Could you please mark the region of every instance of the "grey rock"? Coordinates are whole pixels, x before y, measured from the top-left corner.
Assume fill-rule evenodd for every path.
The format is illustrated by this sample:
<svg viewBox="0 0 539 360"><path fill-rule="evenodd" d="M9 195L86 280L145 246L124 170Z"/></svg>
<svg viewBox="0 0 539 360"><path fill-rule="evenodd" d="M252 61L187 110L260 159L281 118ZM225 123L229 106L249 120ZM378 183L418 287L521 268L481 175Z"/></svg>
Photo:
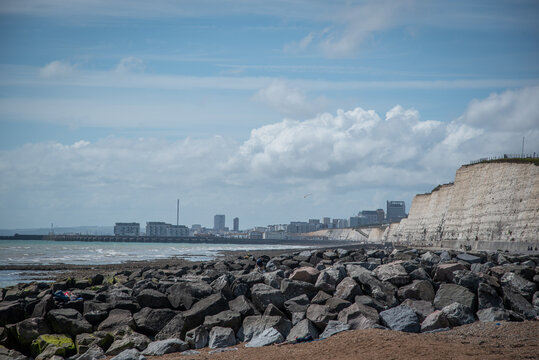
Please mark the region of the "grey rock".
<svg viewBox="0 0 539 360"><path fill-rule="evenodd" d="M110 311L110 312L107 318L103 322L98 325L98 330L109 330L124 326L128 326L134 329L136 325L132 315L130 311L121 309L114 309Z"/></svg>
<svg viewBox="0 0 539 360"><path fill-rule="evenodd" d="M389 328L393 330L416 333L420 331L420 325L419 320L416 314L413 309L407 306L402 305L383 311L379 314L382 324Z"/></svg>
<svg viewBox="0 0 539 360"><path fill-rule="evenodd" d="M458 270L453 273L454 276L453 281L454 283L467 288L471 291L475 293L477 291L479 284L485 281L475 273L467 270Z"/></svg>
<svg viewBox="0 0 539 360"><path fill-rule="evenodd" d="M84 318L81 313L74 309L55 309L50 311L47 315L47 320L48 320L52 330L58 333L71 334L69 335L75 336L78 334L92 332L92 325L86 320Z"/></svg>
<svg viewBox="0 0 539 360"><path fill-rule="evenodd" d="M171 338L183 338L188 329L183 314L180 313L175 316L159 331L155 337L156 340L163 340Z"/></svg>
<svg viewBox="0 0 539 360"><path fill-rule="evenodd" d="M255 308L253 304L244 296L246 295L241 295L228 302L229 309L238 312L242 315L242 317L250 316L255 314Z"/></svg>
<svg viewBox="0 0 539 360"><path fill-rule="evenodd" d="M232 328L236 332L240 328L242 321L242 317L240 313L236 311L230 310L226 310L214 315L206 316L203 325L209 330L216 326L224 327L228 327Z"/></svg>
<svg viewBox="0 0 539 360"><path fill-rule="evenodd" d="M435 276L432 278L436 281L445 282L453 282L453 272L459 270L468 270L466 266L462 264L458 263L444 263L446 264L441 264L436 267Z"/></svg>
<svg viewBox="0 0 539 360"><path fill-rule="evenodd" d="M81 354L71 359L75 360L97 360L101 359L106 358L106 356L102 348L97 345L91 346L88 350Z"/></svg>
<svg viewBox="0 0 539 360"><path fill-rule="evenodd" d="M317 290L313 284L309 282L301 281L297 280L283 279L281 283L280 290L283 295L286 299L294 298L303 294L307 295L309 299L313 298L316 294Z"/></svg>
<svg viewBox="0 0 539 360"><path fill-rule="evenodd" d="M477 290L478 298L478 308L479 310L495 307L499 308L503 308L503 300L491 286L486 283L480 283L478 286L478 292Z"/></svg>
<svg viewBox="0 0 539 360"><path fill-rule="evenodd" d="M310 284L315 284L320 272L320 271L312 267L302 267L295 269L290 276L289 279L294 280L302 281L312 283Z"/></svg>
<svg viewBox="0 0 539 360"><path fill-rule="evenodd" d="M117 355L121 353L127 349L132 349L134 348L140 351L144 350L148 345L151 341L147 336L140 334L136 333L132 333L125 336L114 341L105 353L109 356L113 355Z"/></svg>
<svg viewBox="0 0 539 360"><path fill-rule="evenodd" d="M338 317L336 313L330 311L329 306L313 304L308 307L306 314L306 318L312 322L318 329L323 329L327 324L330 320L334 320Z"/></svg>
<svg viewBox="0 0 539 360"><path fill-rule="evenodd" d="M141 354L138 350L134 349L126 349L117 355L111 358L110 360L146 360L145 356Z"/></svg>
<svg viewBox="0 0 539 360"><path fill-rule="evenodd" d="M454 302L458 302L471 309L476 309L476 295L468 290L468 289L462 286L454 284L441 284L436 294L434 301L434 305L436 309L441 309L446 306Z"/></svg>
<svg viewBox="0 0 539 360"><path fill-rule="evenodd" d="M170 302L166 295L156 290L152 289L143 289L136 297L137 301L142 308L146 307L153 308L170 308L171 306Z"/></svg>
<svg viewBox="0 0 539 360"><path fill-rule="evenodd" d="M206 328L202 325L188 331L185 336L185 339L188 343L191 348L198 349L206 347L208 343L209 339L209 334Z"/></svg>
<svg viewBox="0 0 539 360"><path fill-rule="evenodd" d="M166 292L167 297L172 307L176 309L185 310L189 310L195 302L212 294L213 289L210 285L204 282L184 282L175 284L168 288Z"/></svg>
<svg viewBox="0 0 539 360"><path fill-rule="evenodd" d="M236 344L236 338L232 329L217 326L212 328L209 335L209 347L212 349L221 348L225 348L229 346L232 346Z"/></svg>
<svg viewBox="0 0 539 360"><path fill-rule="evenodd" d="M285 316L284 313L275 306L273 304L269 304L266 308L263 314L263 315L270 316Z"/></svg>
<svg viewBox="0 0 539 360"><path fill-rule="evenodd" d="M388 307L381 302L377 300L376 300L371 297L367 295L361 295L355 297L355 302L358 303L375 308L378 312L386 310Z"/></svg>
<svg viewBox="0 0 539 360"><path fill-rule="evenodd" d="M336 287L341 280L346 276L346 269L341 265L336 265L332 267L321 271L314 286L319 290L324 291L328 293L332 293L335 291Z"/></svg>
<svg viewBox="0 0 539 360"><path fill-rule="evenodd" d="M387 281L391 283L396 286L402 286L407 284L410 282L410 278L408 274L400 262L395 262L378 266L373 272L373 273L379 280L383 281Z"/></svg>
<svg viewBox="0 0 539 360"><path fill-rule="evenodd" d="M196 302L189 310L183 312L182 314L185 320L185 325L188 330L200 325L203 323L205 316L214 315L222 311L226 310L228 306L228 302L225 297L221 294L213 294Z"/></svg>
<svg viewBox="0 0 539 360"><path fill-rule="evenodd" d="M421 326L421 332L427 332L439 329L446 328L450 326L450 324L445 315L441 310L436 310L430 314L422 321Z"/></svg>
<svg viewBox="0 0 539 360"><path fill-rule="evenodd" d="M397 294L400 299L414 299L421 300L430 301L434 300L435 294L434 289L430 281L424 280L414 280L411 284L403 286L399 289Z"/></svg>
<svg viewBox="0 0 539 360"><path fill-rule="evenodd" d="M535 283L531 282L516 274L512 272L507 272L501 277L500 281L502 286L510 288L512 291L521 295L529 301L531 300L535 291L537 287Z"/></svg>
<svg viewBox="0 0 539 360"><path fill-rule="evenodd" d="M29 347L33 340L39 336L43 334L49 334L50 332L49 328L44 318L36 317L38 318L29 318L22 321L16 324L15 327L17 338L18 343L24 347Z"/></svg>
<svg viewBox="0 0 539 360"><path fill-rule="evenodd" d="M276 289L280 289L283 278L284 272L281 270L275 270L277 271L263 273L264 281L265 284L270 286Z"/></svg>
<svg viewBox="0 0 539 360"><path fill-rule="evenodd" d="M281 292L282 291L272 288L272 287L262 283L257 283L252 286L251 291L251 296L253 303L259 311L263 312L267 306L271 303L280 308L283 308L285 298Z"/></svg>
<svg viewBox="0 0 539 360"><path fill-rule="evenodd" d="M291 314L297 312L305 312L310 304L310 303L309 299L307 295L304 294L299 296L286 301L285 300L284 307L285 309L288 314Z"/></svg>
<svg viewBox="0 0 539 360"><path fill-rule="evenodd" d="M453 327L471 323L475 321L474 315L471 309L461 303L455 302L448 305L441 309L442 312L445 316L449 322L450 326Z"/></svg>
<svg viewBox="0 0 539 360"><path fill-rule="evenodd" d="M179 352L185 351L185 350L189 349L189 345L185 342L179 339L168 339L164 340L156 341L150 343L147 347L142 353L144 355L154 356L158 356L170 353Z"/></svg>
<svg viewBox="0 0 539 360"><path fill-rule="evenodd" d="M179 354L183 356L192 355L199 355L200 353L200 351L192 350L187 350L182 352Z"/></svg>
<svg viewBox="0 0 539 360"><path fill-rule="evenodd" d="M462 253L457 255L457 259L470 263L470 264L481 263L481 258L470 254L464 253Z"/></svg>
<svg viewBox="0 0 539 360"><path fill-rule="evenodd" d="M136 326L136 330L141 333L151 336L156 335L176 314L176 312L170 309L166 309L145 307L140 311L133 315L135 322Z"/></svg>
<svg viewBox="0 0 539 360"><path fill-rule="evenodd" d="M359 285L352 277L346 277L337 285L334 297L340 298L344 300L350 301L354 301L355 296L363 294Z"/></svg>
<svg viewBox="0 0 539 360"><path fill-rule="evenodd" d="M411 280L423 280L432 281L432 279L430 275L422 268L418 268L410 273L409 275Z"/></svg>
<svg viewBox="0 0 539 360"><path fill-rule="evenodd" d="M320 335L320 339L325 339L336 334L341 332L350 330L351 326L348 324L343 323L339 321L332 320L328 322L328 323L324 330Z"/></svg>
<svg viewBox="0 0 539 360"><path fill-rule="evenodd" d="M1 346L0 347L0 360L31 360L31 358L26 356L19 352L15 350L6 348L7 347Z"/></svg>
<svg viewBox="0 0 539 360"><path fill-rule="evenodd" d="M306 319L306 311L304 312L293 312L291 315L291 321L293 326L294 326L301 321L305 319Z"/></svg>
<svg viewBox="0 0 539 360"><path fill-rule="evenodd" d="M318 305L324 304L327 300L331 298L332 296L323 291L318 291L318 292L313 299L312 297L311 303L314 304L320 304Z"/></svg>
<svg viewBox="0 0 539 360"><path fill-rule="evenodd" d="M502 308L494 307L479 310L477 313L478 320L482 322L505 321L510 321L511 319L510 313L506 310Z"/></svg>
<svg viewBox="0 0 539 360"><path fill-rule="evenodd" d="M436 264L440 262L440 257L437 255L429 251L420 256L420 258L421 260L427 262L431 264Z"/></svg>
<svg viewBox="0 0 539 360"><path fill-rule="evenodd" d="M430 314L435 311L435 310L431 302L423 300L419 300L407 299L401 303L401 305L405 305L411 307L416 313L417 314L420 321L421 322Z"/></svg>
<svg viewBox="0 0 539 360"><path fill-rule="evenodd" d="M258 335L268 328L273 327L283 335L283 337L288 336L289 333L292 326L291 322L287 318L276 316L272 316L256 315L254 316L250 316L245 318L237 336L240 341L250 341L253 337Z"/></svg>
<svg viewBox="0 0 539 360"><path fill-rule="evenodd" d="M314 339L318 339L319 335L318 331L312 322L307 319L303 319L296 324L290 331L286 339L288 341L294 341L298 338L304 338L310 335Z"/></svg>
<svg viewBox="0 0 539 360"><path fill-rule="evenodd" d="M370 320L374 324L379 323L379 315L377 310L371 307L359 303L355 303L339 312L337 319L342 323L351 324L355 328L353 324L355 319L362 316Z"/></svg>
<svg viewBox="0 0 539 360"><path fill-rule="evenodd" d="M227 273L222 275L215 280L210 284L211 287L215 293L221 293L229 300L234 298L233 289L233 283L235 278L231 273Z"/></svg>
<svg viewBox="0 0 539 360"><path fill-rule="evenodd" d="M510 309L530 320L538 316L538 312L523 296L518 293L513 292L511 288L503 287L504 300L504 304Z"/></svg>
<svg viewBox="0 0 539 360"><path fill-rule="evenodd" d="M270 345L283 342L284 338L281 333L274 328L267 328L260 334L252 338L245 346L248 347L261 347Z"/></svg>
<svg viewBox="0 0 539 360"><path fill-rule="evenodd" d="M330 312L337 313L346 308L350 306L352 303L346 300L340 299L342 298L333 297L329 299L328 299L325 304L328 308Z"/></svg>

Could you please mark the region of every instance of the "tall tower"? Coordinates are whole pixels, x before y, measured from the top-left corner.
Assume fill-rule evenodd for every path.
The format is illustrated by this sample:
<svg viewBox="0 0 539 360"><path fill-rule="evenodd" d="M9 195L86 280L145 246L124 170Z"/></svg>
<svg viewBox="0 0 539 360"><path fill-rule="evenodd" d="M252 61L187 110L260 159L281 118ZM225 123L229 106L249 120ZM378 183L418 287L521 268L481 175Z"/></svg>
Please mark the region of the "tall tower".
<svg viewBox="0 0 539 360"><path fill-rule="evenodd" d="M240 231L239 230L239 218L237 217L236 216L233 220L233 230L236 232Z"/></svg>
<svg viewBox="0 0 539 360"><path fill-rule="evenodd" d="M179 199L177 199L177 224L176 224L178 227L179 223Z"/></svg>
<svg viewBox="0 0 539 360"><path fill-rule="evenodd" d="M215 215L214 218L214 230L216 231L220 231L224 230L225 226L225 215Z"/></svg>

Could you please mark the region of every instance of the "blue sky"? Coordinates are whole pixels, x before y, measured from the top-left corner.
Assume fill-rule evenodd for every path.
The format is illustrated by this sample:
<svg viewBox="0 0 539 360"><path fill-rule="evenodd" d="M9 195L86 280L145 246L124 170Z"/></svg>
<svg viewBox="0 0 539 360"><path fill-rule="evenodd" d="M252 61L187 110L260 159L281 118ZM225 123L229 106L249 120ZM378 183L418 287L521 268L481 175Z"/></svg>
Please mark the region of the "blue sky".
<svg viewBox="0 0 539 360"><path fill-rule="evenodd" d="M0 7L0 39L2 47L0 66L0 171L5 175L0 183L0 228L47 226L51 222L60 225L109 225L117 221L175 221L175 198L182 198L182 223L211 225L214 213L226 213L228 226L236 215L244 227L323 217L347 218L360 210L383 207L386 200L406 200L408 208L414 194L428 191L440 183L452 181L457 168L470 160L486 156L520 152L523 135L526 139L526 152L539 152L539 4L535 1L270 1L18 1L4 0Z"/></svg>

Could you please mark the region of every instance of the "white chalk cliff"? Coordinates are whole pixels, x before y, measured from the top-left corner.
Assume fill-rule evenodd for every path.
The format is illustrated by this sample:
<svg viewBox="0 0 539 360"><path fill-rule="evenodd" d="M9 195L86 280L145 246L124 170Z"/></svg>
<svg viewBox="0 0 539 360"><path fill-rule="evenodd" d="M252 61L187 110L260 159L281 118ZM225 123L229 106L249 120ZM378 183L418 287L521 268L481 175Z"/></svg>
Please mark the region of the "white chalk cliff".
<svg viewBox="0 0 539 360"><path fill-rule="evenodd" d="M527 251L528 246L539 247L539 166L529 163L481 163L464 166L457 170L454 183L439 186L430 193L414 196L408 218L390 226L384 236L386 241L401 242L416 245L468 249Z"/></svg>

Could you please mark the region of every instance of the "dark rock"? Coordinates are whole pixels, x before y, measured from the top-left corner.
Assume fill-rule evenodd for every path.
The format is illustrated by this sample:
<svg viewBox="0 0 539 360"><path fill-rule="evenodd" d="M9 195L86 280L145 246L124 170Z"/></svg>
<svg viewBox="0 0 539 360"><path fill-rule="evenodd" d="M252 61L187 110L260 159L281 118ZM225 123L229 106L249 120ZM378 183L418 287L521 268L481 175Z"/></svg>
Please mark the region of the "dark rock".
<svg viewBox="0 0 539 360"><path fill-rule="evenodd" d="M241 325L242 321L242 317L240 313L236 311L230 310L226 310L214 315L206 316L203 325L209 330L216 326L224 327L228 327L232 328L234 332L238 331Z"/></svg>
<svg viewBox="0 0 539 360"><path fill-rule="evenodd" d="M445 315L441 310L436 310L430 314L422 321L421 326L421 332L426 332L446 328L450 326L450 324Z"/></svg>
<svg viewBox="0 0 539 360"><path fill-rule="evenodd" d="M218 326L211 329L209 336L209 346L211 349L220 348L224 348L230 346L236 345L236 338L232 329L223 327L218 327Z"/></svg>
<svg viewBox="0 0 539 360"><path fill-rule="evenodd" d="M479 310L477 313L478 320L482 322L505 321L510 321L511 317L509 311L502 308L494 307Z"/></svg>
<svg viewBox="0 0 539 360"><path fill-rule="evenodd" d="M320 330L324 329L327 324L330 320L334 320L337 318L337 314L335 312L331 312L329 307L326 305L321 305L313 304L308 307L306 314L306 318L312 322Z"/></svg>
<svg viewBox="0 0 539 360"><path fill-rule="evenodd" d="M256 314L255 313L255 308L253 304L243 295L241 295L228 302L229 309L238 312L244 317L252 315Z"/></svg>
<svg viewBox="0 0 539 360"><path fill-rule="evenodd" d="M352 303L348 301L336 297L332 297L326 301L325 306L327 306L330 312L336 313L336 314L342 310L350 306Z"/></svg>
<svg viewBox="0 0 539 360"><path fill-rule="evenodd" d="M9 302L5 301L0 303L0 326L3 326L7 324L13 324L24 320L25 316L24 303L16 301Z"/></svg>
<svg viewBox="0 0 539 360"><path fill-rule="evenodd" d="M212 294L213 288L205 282L181 282L173 285L166 290L166 295L172 307L176 309L185 310L189 310L196 301Z"/></svg>
<svg viewBox="0 0 539 360"><path fill-rule="evenodd" d="M430 301L420 300L406 299L408 300L403 301L401 305L409 306L411 308L416 312L420 321L421 322L430 314L435 311L434 307Z"/></svg>
<svg viewBox="0 0 539 360"><path fill-rule="evenodd" d="M470 254L464 253L462 253L457 255L457 259L470 263L470 264L481 263L481 258Z"/></svg>
<svg viewBox="0 0 539 360"><path fill-rule="evenodd" d="M110 359L111 360L146 360L146 358L136 349L129 348L124 350L120 353Z"/></svg>
<svg viewBox="0 0 539 360"><path fill-rule="evenodd" d="M336 287L341 280L346 276L346 269L342 266L338 265L321 271L314 286L319 290L321 290L331 294L335 291Z"/></svg>
<svg viewBox="0 0 539 360"><path fill-rule="evenodd" d="M48 312L53 309L57 308L55 304L54 300L51 294L48 294L44 296L34 308L32 313L32 317L45 317ZM1 318L1 314L0 317Z"/></svg>
<svg viewBox="0 0 539 360"><path fill-rule="evenodd" d="M263 312L267 306L271 303L279 308L283 308L284 302L286 300L281 291L273 288L272 287L262 283L257 283L252 286L251 291L251 296L253 303L259 311Z"/></svg>
<svg viewBox="0 0 539 360"><path fill-rule="evenodd" d="M429 251L420 256L420 259L425 262L432 264L436 264L440 262L440 257L437 255Z"/></svg>
<svg viewBox="0 0 539 360"><path fill-rule="evenodd" d="M275 306L273 304L269 304L266 308L263 314L263 315L270 316L285 316L284 313Z"/></svg>
<svg viewBox="0 0 539 360"><path fill-rule="evenodd" d="M523 316L527 319L533 319L538 315L538 311L521 295L512 291L512 289L508 287L503 287L504 304L510 309Z"/></svg>
<svg viewBox="0 0 539 360"><path fill-rule="evenodd" d="M307 319L303 319L296 324L290 331L286 339L288 341L294 341L299 338L305 338L310 335L313 339L318 339L319 335L318 331L312 322Z"/></svg>
<svg viewBox="0 0 539 360"><path fill-rule="evenodd" d="M461 303L455 302L448 305L441 309L442 313L444 314L450 325L452 327L458 326L471 323L475 321L474 315L471 309Z"/></svg>
<svg viewBox="0 0 539 360"><path fill-rule="evenodd" d="M502 286L509 288L514 292L520 294L530 302L535 291L537 287L535 283L531 282L516 274L512 272L507 272L500 279Z"/></svg>
<svg viewBox="0 0 539 360"><path fill-rule="evenodd" d="M209 334L206 328L202 325L188 331L185 336L185 339L188 343L191 348L196 349L200 349L206 347L208 344L209 338Z"/></svg>
<svg viewBox="0 0 539 360"><path fill-rule="evenodd" d="M157 309L146 307L140 311L134 314L133 317L135 321L136 327L137 332L150 336L156 335L176 314L176 312L170 309Z"/></svg>
<svg viewBox="0 0 539 360"><path fill-rule="evenodd" d="M158 333L155 337L156 340L162 340L172 338L184 338L185 334L188 330L184 316L181 313L174 316Z"/></svg>
<svg viewBox="0 0 539 360"><path fill-rule="evenodd" d="M286 301L285 300L284 307L288 314L291 314L297 312L305 312L310 304L309 299L307 295L304 294L299 296Z"/></svg>
<svg viewBox="0 0 539 360"><path fill-rule="evenodd" d="M221 292L229 301L234 298L232 287L233 281L234 283L235 277L231 274L227 273L222 275L212 282L210 285L214 292L217 293Z"/></svg>
<svg viewBox="0 0 539 360"><path fill-rule="evenodd" d="M468 290L468 289L459 285L453 284L441 284L436 294L434 301L434 305L436 309L441 309L446 306L454 302L460 303L472 309L476 309L476 295Z"/></svg>
<svg viewBox="0 0 539 360"><path fill-rule="evenodd" d="M306 311L302 311L304 312L295 312L291 313L291 321L293 326L294 326L301 321L305 319L306 319Z"/></svg>
<svg viewBox="0 0 539 360"><path fill-rule="evenodd" d="M189 349L189 345L185 342L179 339L167 339L165 340L156 341L150 343L146 349L142 353L143 355L158 356L170 353L181 352Z"/></svg>
<svg viewBox="0 0 539 360"><path fill-rule="evenodd" d="M303 294L308 295L309 299L313 298L316 294L317 290L313 284L311 283L297 280L283 279L281 283L280 290L283 295L285 299L289 299L294 298Z"/></svg>
<svg viewBox="0 0 539 360"><path fill-rule="evenodd" d="M171 305L166 295L156 290L152 289L146 289L142 290L136 298L137 301L141 307L158 308L170 308Z"/></svg>
<svg viewBox="0 0 539 360"><path fill-rule="evenodd" d="M379 301L372 298L372 297L365 295L355 296L355 302L361 304L375 308L378 312L386 310L388 307Z"/></svg>
<svg viewBox="0 0 539 360"><path fill-rule="evenodd" d="M348 324L343 323L339 321L334 320L330 320L324 330L320 335L320 339L325 339L336 334L341 332L350 330L351 326Z"/></svg>
<svg viewBox="0 0 539 360"><path fill-rule="evenodd" d="M97 345L94 345L82 354L79 352L80 355L76 356L74 360L97 360L106 358L106 356L102 348Z"/></svg>
<svg viewBox="0 0 539 360"><path fill-rule="evenodd" d="M251 272L248 274L237 277L236 281L240 281L246 283L249 288L258 283L262 283L264 282L264 278L263 274L260 273L255 271L256 272Z"/></svg>
<svg viewBox="0 0 539 360"><path fill-rule="evenodd" d="M382 324L390 329L399 331L416 333L420 331L420 325L419 320L415 312L412 308L403 305L399 305L399 306L383 311L379 314Z"/></svg>
<svg viewBox="0 0 539 360"><path fill-rule="evenodd" d="M480 283L478 287L478 292L477 290L478 298L478 308L480 310L494 307L499 308L503 308L503 302L502 298L498 296L497 292L489 285L485 283Z"/></svg>
<svg viewBox="0 0 539 360"><path fill-rule="evenodd" d="M47 324L44 318L38 317L26 319L16 324L15 328L17 336L17 340L20 345L24 347L29 347L33 340L34 340L41 335L51 333Z"/></svg>
<svg viewBox="0 0 539 360"><path fill-rule="evenodd" d="M114 309L110 311L110 312L107 318L103 322L98 325L98 330L109 330L117 328L123 326L128 326L133 329L134 329L136 325L132 315L130 311L121 309Z"/></svg>
<svg viewBox="0 0 539 360"><path fill-rule="evenodd" d="M270 345L283 342L284 340L283 335L274 328L266 329L260 334L252 338L244 347L261 347Z"/></svg>
<svg viewBox="0 0 539 360"><path fill-rule="evenodd" d="M315 284L320 272L320 271L312 267L301 267L296 269L295 269L289 278L292 280L295 280L307 282L313 284Z"/></svg>
<svg viewBox="0 0 539 360"><path fill-rule="evenodd" d="M276 289L280 289L282 280L284 276L284 272L281 270L275 270L277 271L263 273L264 279L264 283Z"/></svg>
<svg viewBox="0 0 539 360"><path fill-rule="evenodd" d="M103 321L108 317L108 312L106 311L93 311L91 312L87 312L83 315L86 320L91 324L93 325L97 325Z"/></svg>
<svg viewBox="0 0 539 360"><path fill-rule="evenodd" d="M81 313L73 309L56 309L49 311L46 317L50 325L51 329L57 333L61 333L68 334L74 336L81 333L85 333L92 332L92 326L89 322L85 320Z"/></svg>
<svg viewBox="0 0 539 360"><path fill-rule="evenodd" d="M332 296L323 291L318 291L318 293L312 298L311 303L316 304L324 304L328 299L332 297Z"/></svg>
<svg viewBox="0 0 539 360"><path fill-rule="evenodd" d="M200 300L196 303L188 310L182 313L184 318L187 329L191 329L197 326L202 324L205 316L214 315L222 311L227 310L228 304L227 300L223 295L219 294L214 294Z"/></svg>
<svg viewBox="0 0 539 360"><path fill-rule="evenodd" d="M422 268L418 268L410 273L409 275L411 280L423 280L432 281L432 279L426 271Z"/></svg>
<svg viewBox="0 0 539 360"><path fill-rule="evenodd" d="M434 300L435 294L434 290L431 283L426 280L415 280L410 284L399 288L398 293L398 297L401 299L414 299L421 300L430 301Z"/></svg>
<svg viewBox="0 0 539 360"><path fill-rule="evenodd" d="M393 285L389 283L380 281L368 270L360 266L354 265L347 265L348 275L361 285L364 291L373 298L381 302L386 306L390 307L396 305L397 301L395 295L397 288Z"/></svg>
<svg viewBox="0 0 539 360"><path fill-rule="evenodd" d="M337 285L334 297L340 298L344 300L350 301L354 301L355 296L363 294L359 285L352 277L346 277Z"/></svg>
<svg viewBox="0 0 539 360"><path fill-rule="evenodd" d="M458 270L453 273L454 277L453 282L468 289L473 292L476 292L480 283L483 282L483 279L473 272L466 270Z"/></svg>
<svg viewBox="0 0 539 360"><path fill-rule="evenodd" d="M147 336L135 332L131 332L115 340L107 350L105 353L108 356L117 355L128 349L135 349L141 351L145 349L151 341Z"/></svg>

